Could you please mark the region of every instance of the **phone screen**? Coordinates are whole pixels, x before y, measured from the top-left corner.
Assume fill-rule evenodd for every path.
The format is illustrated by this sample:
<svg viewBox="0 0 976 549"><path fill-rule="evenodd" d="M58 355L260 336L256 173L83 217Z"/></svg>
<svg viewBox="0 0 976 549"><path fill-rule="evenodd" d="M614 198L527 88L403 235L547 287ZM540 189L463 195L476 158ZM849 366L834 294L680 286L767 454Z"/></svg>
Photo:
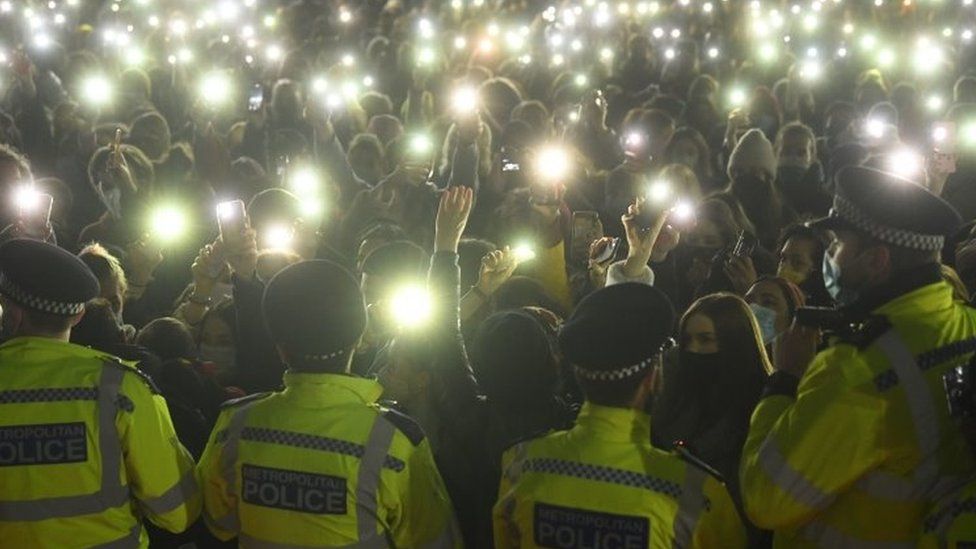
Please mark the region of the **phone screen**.
<svg viewBox="0 0 976 549"><path fill-rule="evenodd" d="M227 244L233 244L240 241L246 226L246 212L244 203L240 200L235 200L218 204L217 209L217 216L221 239Z"/></svg>
<svg viewBox="0 0 976 549"><path fill-rule="evenodd" d="M252 88L248 100L248 111L255 112L262 108L264 100L264 88L259 84L255 84Z"/></svg>

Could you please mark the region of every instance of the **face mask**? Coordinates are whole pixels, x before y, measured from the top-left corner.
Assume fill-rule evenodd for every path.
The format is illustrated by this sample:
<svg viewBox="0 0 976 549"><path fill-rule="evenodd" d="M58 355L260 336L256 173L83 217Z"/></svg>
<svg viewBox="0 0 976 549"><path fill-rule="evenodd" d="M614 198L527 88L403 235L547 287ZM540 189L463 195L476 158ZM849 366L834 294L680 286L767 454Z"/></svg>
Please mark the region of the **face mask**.
<svg viewBox="0 0 976 549"><path fill-rule="evenodd" d="M777 312L767 307L753 303L749 305L758 323L764 345L770 345L778 336L776 329Z"/></svg>
<svg viewBox="0 0 976 549"><path fill-rule="evenodd" d="M764 180L756 175L749 174L747 175L740 175L733 179L733 186L746 191L758 191L767 187L767 186Z"/></svg>
<svg viewBox="0 0 976 549"><path fill-rule="evenodd" d="M219 369L225 371L233 369L236 363L236 349L232 346L224 346L212 345L201 343L198 350L199 358L205 362L211 362L217 365Z"/></svg>
<svg viewBox="0 0 976 549"><path fill-rule="evenodd" d="M102 183L98 182L96 189L96 194L111 216L115 219L121 219L121 202L122 194L121 189L115 186L106 191Z"/></svg>
<svg viewBox="0 0 976 549"><path fill-rule="evenodd" d="M858 292L852 289L843 287L840 280L842 276L839 264L829 254L825 254L823 264L823 276L826 289L838 306L843 307L847 306L855 302L858 297Z"/></svg>
<svg viewBox="0 0 976 549"><path fill-rule="evenodd" d="M780 184L795 185L802 183L807 169L797 166L790 166L781 164L777 170L777 180Z"/></svg>
<svg viewBox="0 0 976 549"><path fill-rule="evenodd" d="M721 353L707 353L709 354L698 353L682 350L679 355L679 366L683 374L688 376L694 380L704 382L711 381L719 377L726 367Z"/></svg>

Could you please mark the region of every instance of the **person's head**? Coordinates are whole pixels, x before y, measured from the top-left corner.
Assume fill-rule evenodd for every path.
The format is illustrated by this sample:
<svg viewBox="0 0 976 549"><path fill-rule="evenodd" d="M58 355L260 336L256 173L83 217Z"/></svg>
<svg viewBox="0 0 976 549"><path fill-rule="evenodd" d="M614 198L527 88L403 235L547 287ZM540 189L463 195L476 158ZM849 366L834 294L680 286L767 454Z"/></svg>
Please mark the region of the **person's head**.
<svg viewBox="0 0 976 549"><path fill-rule="evenodd" d="M88 176L91 184L109 211L116 211L123 217L144 202L152 191L155 175L153 164L145 154L137 147L123 143L120 147L121 154L132 175L131 181L116 177L108 167L112 151L110 146L101 147L94 152L88 164Z"/></svg>
<svg viewBox="0 0 976 549"><path fill-rule="evenodd" d="M375 135L385 147L393 141L403 135L404 131L403 126L399 119L392 115L378 115L371 118L367 126L366 131Z"/></svg>
<svg viewBox="0 0 976 549"><path fill-rule="evenodd" d="M717 251L728 246L732 243L743 228L738 224L730 207L722 200L711 198L705 200L699 204L696 210L696 225L682 235L682 242L688 245Z"/></svg>
<svg viewBox="0 0 976 549"><path fill-rule="evenodd" d="M81 250L78 256L91 270L98 280L100 290L99 296L107 301L116 315L121 318L123 313L125 298L128 287L126 275L119 260L101 245L93 242Z"/></svg>
<svg viewBox="0 0 976 549"><path fill-rule="evenodd" d="M701 201L704 194L701 184L695 172L690 168L683 164L675 164L665 165L658 174L658 178L669 183L677 196L693 201L696 204Z"/></svg>
<svg viewBox="0 0 976 549"><path fill-rule="evenodd" d="M370 91L363 94L358 100L361 106L367 115L367 119L371 119L377 116L384 115L392 115L393 111L393 103L387 95L374 91Z"/></svg>
<svg viewBox="0 0 976 549"><path fill-rule="evenodd" d="M675 131L674 119L664 111L659 109L651 109L643 112L637 123L638 127L647 132L649 154L653 157L660 157L665 154L665 150Z"/></svg>
<svg viewBox="0 0 976 549"><path fill-rule="evenodd" d="M171 141L170 129L165 118L155 111L139 115L132 123L128 138L128 142L143 151L150 160L157 163L163 161L169 152Z"/></svg>
<svg viewBox="0 0 976 549"><path fill-rule="evenodd" d="M555 298L551 296L542 283L535 279L525 276L513 276L504 282L491 297L493 310L498 311L519 309L529 307L536 307L551 311L561 318L566 315L564 309Z"/></svg>
<svg viewBox="0 0 976 549"><path fill-rule="evenodd" d="M643 409L654 391L661 363L661 354L669 342L674 320L673 307L664 293L654 287L633 283L625 283L606 287L586 296L560 330L558 340L563 355L573 366L580 386L588 402L604 406Z"/></svg>
<svg viewBox="0 0 976 549"><path fill-rule="evenodd" d="M425 279L425 275L428 264L428 254L424 249L411 242L402 240L388 243L377 248L367 255L362 263L362 275L361 280L362 292L368 305L373 305L385 300L401 285L416 283Z"/></svg>
<svg viewBox="0 0 976 549"><path fill-rule="evenodd" d="M188 326L180 320L172 317L161 317L148 322L136 335L135 343L147 349L164 361L179 359L192 359L197 355L196 346L193 335Z"/></svg>
<svg viewBox="0 0 976 549"><path fill-rule="evenodd" d="M118 318L112 309L111 305L106 299L96 298L85 304L85 312L80 321L71 331L70 342L105 352L112 352L115 347L126 343L126 339Z"/></svg>
<svg viewBox="0 0 976 549"><path fill-rule="evenodd" d="M961 227L961 218L953 207L921 186L887 173L863 167L844 168L837 176L838 188L831 216L814 222L814 226L827 232L829 243L823 263L825 286L839 306L848 306L856 303L866 294L905 273L927 265L937 265L945 239Z"/></svg>
<svg viewBox="0 0 976 549"><path fill-rule="evenodd" d="M71 329L83 318L86 303L98 296L98 281L87 266L79 258L67 251L52 244L30 239L12 239L0 246L0 324L0 333L5 340L22 336L32 336L68 341Z"/></svg>
<svg viewBox="0 0 976 549"><path fill-rule="evenodd" d="M236 307L233 301L228 299L219 302L208 310L200 321L200 330L197 343L197 350L196 354L200 360L213 363L217 366L219 375L224 376L229 375L234 369L236 365L237 338L236 333Z"/></svg>
<svg viewBox="0 0 976 549"><path fill-rule="evenodd" d="M281 79L276 82L272 90L271 107L271 112L274 118L280 123L291 123L300 119L302 112L302 100L300 91L298 85L293 81L286 79Z"/></svg>
<svg viewBox="0 0 976 549"><path fill-rule="evenodd" d="M770 346L776 338L787 330L794 320L797 308L805 306L805 298L802 291L794 284L785 279L777 277L760 277L750 288L744 296L745 301L749 304L759 325L763 343Z"/></svg>
<svg viewBox="0 0 976 549"><path fill-rule="evenodd" d="M776 170L776 157L771 144L761 130L751 129L743 135L735 147L729 159L727 173L734 186L738 183L756 180L767 183L774 181Z"/></svg>
<svg viewBox="0 0 976 549"><path fill-rule="evenodd" d="M703 136L695 129L686 125L675 131L665 151L665 157L668 162L676 164L683 164L692 170L700 178L711 178L711 155L710 150Z"/></svg>
<svg viewBox="0 0 976 549"><path fill-rule="evenodd" d="M816 295L815 288L823 286L822 272L821 268L826 245L824 237L819 231L801 224L797 224L786 228L780 240L778 251L779 258L776 275L787 280L805 289L807 294L812 296Z"/></svg>
<svg viewBox="0 0 976 549"><path fill-rule="evenodd" d="M143 70L136 68L130 68L123 71L119 79L119 91L122 96L130 101L148 100L151 94L151 85L149 76Z"/></svg>
<svg viewBox="0 0 976 549"><path fill-rule="evenodd" d="M701 359L701 355L709 355L715 358L721 357L720 365L736 369L745 377L761 378L773 370L764 348L760 329L748 304L740 297L726 293L706 295L694 302L681 318L679 325L679 346L681 361L687 363Z"/></svg>
<svg viewBox="0 0 976 549"><path fill-rule="evenodd" d="M0 143L0 190L6 190L23 183L32 180L32 174L27 157L22 154L8 144Z"/></svg>
<svg viewBox="0 0 976 549"><path fill-rule="evenodd" d="M504 78L491 78L480 85L479 92L483 106L499 124L506 124L510 119L511 113L522 100L522 96L517 87L512 81Z"/></svg>
<svg viewBox="0 0 976 549"><path fill-rule="evenodd" d="M358 177L371 184L377 184L385 175L384 152L382 143L375 135L364 133L356 136L349 146L348 157L350 166Z"/></svg>
<svg viewBox="0 0 976 549"><path fill-rule="evenodd" d="M800 122L793 122L782 127L777 135L774 149L779 167L797 167L805 170L817 159L816 138L811 128Z"/></svg>
<svg viewBox="0 0 976 549"><path fill-rule="evenodd" d="M848 129L853 124L857 117L857 109L855 105L851 103L838 101L831 104L827 109L825 113L825 124L824 133L829 138L836 138Z"/></svg>
<svg viewBox="0 0 976 549"><path fill-rule="evenodd" d="M533 315L522 308L494 313L481 323L470 347L472 367L481 387L493 405L497 405L497 409L517 411L543 404L548 401L559 383L559 374L555 335Z"/></svg>
<svg viewBox="0 0 976 549"><path fill-rule="evenodd" d="M262 307L265 323L283 361L292 371L317 373L347 373L353 353L365 330L367 314L363 295L355 279L342 266L322 259L293 264L280 272L267 284L262 301Z"/></svg>
<svg viewBox="0 0 976 549"><path fill-rule="evenodd" d="M544 139L548 137L551 131L551 121L549 111L541 101L536 100L522 101L512 112L512 121L522 121L526 123L533 129L537 136Z"/></svg>

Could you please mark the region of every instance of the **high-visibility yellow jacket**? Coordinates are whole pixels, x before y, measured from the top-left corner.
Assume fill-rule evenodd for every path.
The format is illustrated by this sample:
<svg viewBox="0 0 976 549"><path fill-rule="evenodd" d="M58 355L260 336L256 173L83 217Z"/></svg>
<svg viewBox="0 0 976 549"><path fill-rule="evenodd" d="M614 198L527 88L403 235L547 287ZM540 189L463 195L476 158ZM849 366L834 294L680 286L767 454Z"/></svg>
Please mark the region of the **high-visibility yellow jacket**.
<svg viewBox="0 0 976 549"><path fill-rule="evenodd" d="M819 353L800 382L795 396L779 395L764 397L753 414L740 468L741 487L747 515L759 527L775 530L775 547L845 547L849 546L912 547L917 540L928 505L958 487L974 469L974 461L957 427L950 421L942 377L949 369L967 361L976 349L976 311L954 302L950 285L942 281L922 284L874 310L879 320L870 322L861 334Z"/></svg>
<svg viewBox="0 0 976 549"><path fill-rule="evenodd" d="M90 547L113 543L112 547L147 547L149 540L141 522L144 516L168 531L181 532L199 517L201 500L195 481L192 457L178 441L166 405L149 380L131 366L109 355L65 342L43 338L17 338L0 346L0 547Z"/></svg>
<svg viewBox="0 0 976 549"><path fill-rule="evenodd" d="M453 547L461 545L449 497L422 432L409 418L375 404L383 390L377 382L350 376L285 372L285 390L246 397L224 407L198 466L204 494L204 516L213 534L225 540L237 536L242 547L312 546L317 547L386 547L387 538L397 547Z"/></svg>
<svg viewBox="0 0 976 549"><path fill-rule="evenodd" d="M976 547L976 482L971 482L950 497L946 498L933 510L926 517L923 523L922 537L919 544L919 549L962 549Z"/></svg>
<svg viewBox="0 0 976 549"><path fill-rule="evenodd" d="M669 548L709 547L736 548L745 546L745 531L730 496L720 482L702 468L652 447L650 441L650 416L637 410L599 406L588 402L583 405L576 424L572 429L518 444L504 454L499 499L493 510L494 540L497 548L532 547L576 548L581 547Z"/></svg>

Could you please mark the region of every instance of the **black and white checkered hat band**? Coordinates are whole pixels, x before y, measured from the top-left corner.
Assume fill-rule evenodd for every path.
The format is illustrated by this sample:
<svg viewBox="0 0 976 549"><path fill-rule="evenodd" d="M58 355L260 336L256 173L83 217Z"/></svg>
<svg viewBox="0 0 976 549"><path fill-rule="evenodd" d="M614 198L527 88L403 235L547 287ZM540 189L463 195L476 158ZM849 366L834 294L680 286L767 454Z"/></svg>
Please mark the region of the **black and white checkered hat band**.
<svg viewBox="0 0 976 549"><path fill-rule="evenodd" d="M0 272L0 291L11 299L28 308L41 312L55 315L68 316L72 316L83 312L85 304L84 302L76 303L64 303L45 299L32 295L18 286Z"/></svg>
<svg viewBox="0 0 976 549"><path fill-rule="evenodd" d="M833 207L830 212L830 217L839 217L853 224L858 228L865 231L874 237L884 242L906 248L927 251L941 250L944 244L945 237L941 235L928 235L881 225L874 222L850 201L840 196L835 196Z"/></svg>
<svg viewBox="0 0 976 549"><path fill-rule="evenodd" d="M581 378L588 381L617 381L631 377L643 371L654 362L655 355L636 364L614 370L604 371L596 371L575 366L575 373Z"/></svg>

